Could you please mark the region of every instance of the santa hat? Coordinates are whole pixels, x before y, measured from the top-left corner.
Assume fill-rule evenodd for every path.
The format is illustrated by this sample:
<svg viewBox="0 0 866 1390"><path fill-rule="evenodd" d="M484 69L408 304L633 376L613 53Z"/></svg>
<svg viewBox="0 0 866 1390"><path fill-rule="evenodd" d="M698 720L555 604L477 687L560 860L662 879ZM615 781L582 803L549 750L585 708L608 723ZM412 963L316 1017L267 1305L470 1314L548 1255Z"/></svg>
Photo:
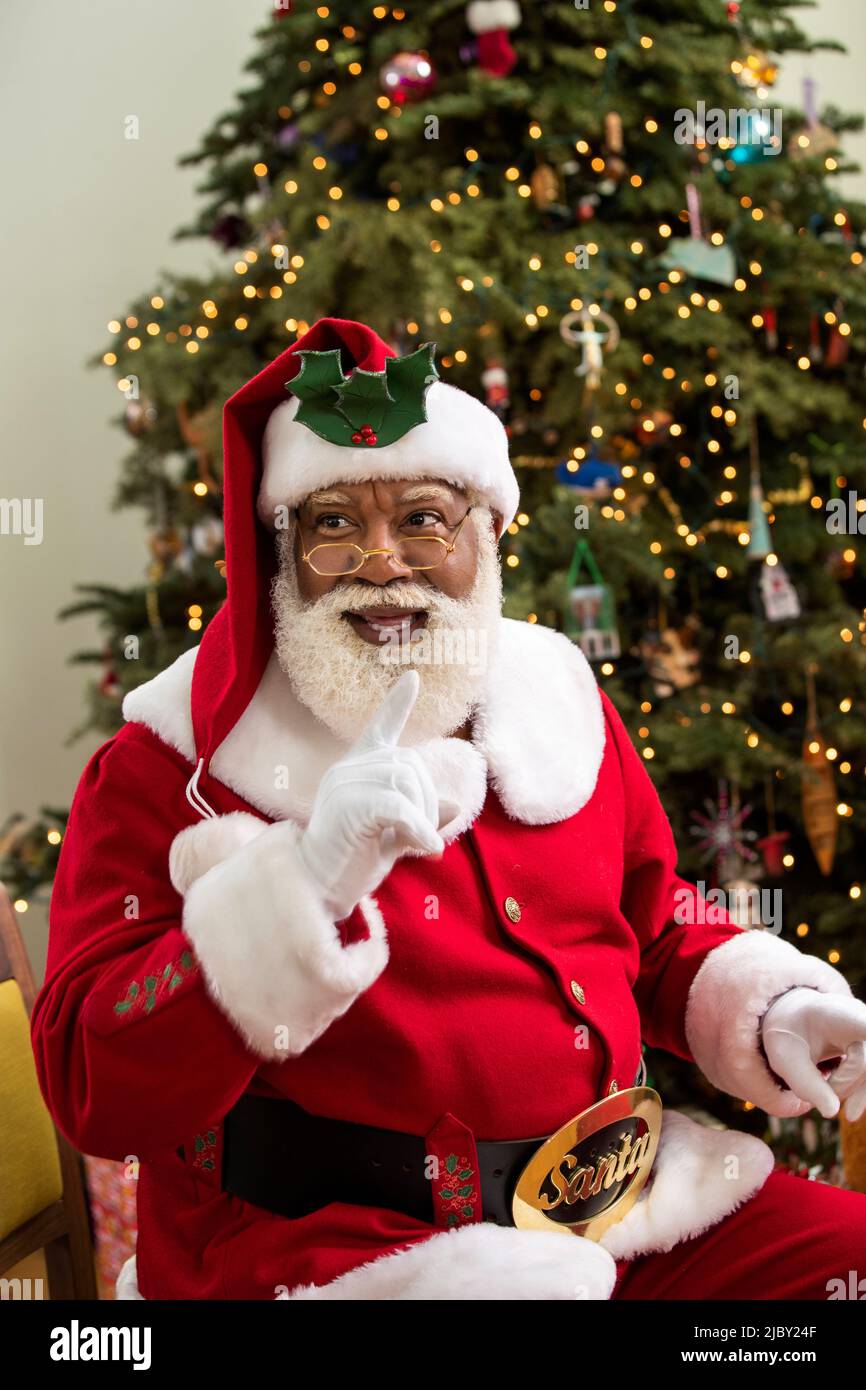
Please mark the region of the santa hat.
<svg viewBox="0 0 866 1390"><path fill-rule="evenodd" d="M306 350L301 339L294 351L300 369L288 384L293 395L273 410L264 433L262 448L263 473L257 501L258 516L265 525L274 527L282 509L293 507L315 490L337 483L358 483L375 479L438 478L471 492L498 514L497 537L512 522L519 500L519 487L509 460L507 434L499 418L475 397L438 379L432 343L399 358L372 330L360 324L323 320L318 342L332 345ZM347 352L347 329L351 329L351 352ZM361 361L381 364L374 367L356 365Z"/></svg>
<svg viewBox="0 0 866 1390"><path fill-rule="evenodd" d="M274 524L274 505L294 505L310 491L336 482L383 478L435 476L473 490L499 514L499 534L512 520L518 501L518 486L508 459L505 431L496 416L468 394L438 382L429 349L402 359L366 325L339 319L322 319L233 395L224 407L223 477L227 591L225 603L206 628L197 655L192 680L191 711L197 766L189 798L207 794L208 770L213 753L234 726L257 689L273 649L273 619L269 591L276 568L276 546L266 523ZM359 398L366 402L361 416L357 414Z"/></svg>

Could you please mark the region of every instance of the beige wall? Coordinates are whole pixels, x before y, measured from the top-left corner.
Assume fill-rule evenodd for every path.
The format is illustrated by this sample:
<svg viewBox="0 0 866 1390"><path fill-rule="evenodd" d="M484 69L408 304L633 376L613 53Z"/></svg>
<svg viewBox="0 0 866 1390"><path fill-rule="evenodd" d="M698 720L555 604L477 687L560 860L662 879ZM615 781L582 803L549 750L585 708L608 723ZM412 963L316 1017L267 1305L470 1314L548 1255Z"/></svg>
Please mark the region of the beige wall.
<svg viewBox="0 0 866 1390"><path fill-rule="evenodd" d="M4 148L4 245L0 268L4 332L0 336L0 397L3 425L2 495L44 498L44 541L28 548L19 537L0 537L0 690L0 820L14 808L30 814L42 803L67 804L95 738L63 746L83 712L81 671L64 664L71 650L96 644L96 632L85 622L57 625L54 613L69 600L74 582L95 580L124 585L140 579L147 557L140 517L107 509L126 437L108 423L121 401L109 373L86 371L85 360L105 340L105 325L139 291L157 283L159 268L202 269L215 254L207 245L171 243L171 233L194 209L195 172L175 169L176 155L191 148L237 87L254 28L269 14L266 0L156 0L133 6L113 0L42 0L36 4L7 0L0 14L0 135ZM812 71L822 95L852 109L863 109L866 6L861 0L825 0L801 21L811 32L842 36L852 48L851 57L820 55L811 62L791 58L779 84L781 97L798 100L803 72ZM37 905L22 919L35 967L41 973L45 946L44 910ZM140 117L141 139L126 141L122 123L130 113ZM866 164L866 140L860 136L849 148ZM850 188L866 198L863 175Z"/></svg>

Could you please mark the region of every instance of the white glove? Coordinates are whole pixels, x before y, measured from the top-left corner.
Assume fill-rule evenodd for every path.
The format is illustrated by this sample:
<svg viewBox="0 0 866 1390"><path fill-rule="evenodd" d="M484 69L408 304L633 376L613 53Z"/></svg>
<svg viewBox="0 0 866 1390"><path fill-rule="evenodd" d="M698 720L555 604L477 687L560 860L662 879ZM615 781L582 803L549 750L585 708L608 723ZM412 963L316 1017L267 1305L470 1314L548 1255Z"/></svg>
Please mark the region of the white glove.
<svg viewBox="0 0 866 1390"><path fill-rule="evenodd" d="M797 987L787 992L771 1004L764 1016L761 1030L764 1048L771 1067L803 1102L818 1109L824 1118L832 1118L840 1110L840 1098L846 1101L845 1117L856 1122L866 1108L866 1004L850 996L824 993L811 988ZM819 1070L818 1063L841 1055L842 1060L827 1077Z"/></svg>
<svg viewBox="0 0 866 1390"><path fill-rule="evenodd" d="M396 746L416 699L420 683L418 672L409 670L400 677L349 752L326 771L317 790L308 827L297 845L308 870L323 890L325 905L337 922L347 917L362 898L379 886L400 856L413 848L438 858L446 847L437 830L458 812L451 803L441 804L428 769L416 750Z"/></svg>

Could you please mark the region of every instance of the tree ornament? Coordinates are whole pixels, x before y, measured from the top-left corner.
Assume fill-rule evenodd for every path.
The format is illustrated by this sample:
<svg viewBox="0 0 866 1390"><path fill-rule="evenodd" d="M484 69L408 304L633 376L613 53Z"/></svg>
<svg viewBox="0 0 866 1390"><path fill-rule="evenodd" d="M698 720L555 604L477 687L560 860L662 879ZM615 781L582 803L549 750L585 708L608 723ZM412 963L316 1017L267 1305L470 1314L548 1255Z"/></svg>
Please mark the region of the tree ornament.
<svg viewBox="0 0 866 1390"><path fill-rule="evenodd" d="M749 541L747 553L750 560L763 560L773 552L772 539L765 509L763 492L759 468L755 457L752 465L751 474L749 512Z"/></svg>
<svg viewBox="0 0 866 1390"><path fill-rule="evenodd" d="M774 85L778 75L778 66L764 50L751 49L743 58L732 63L732 70L739 85L750 90L761 88L768 88Z"/></svg>
<svg viewBox="0 0 866 1390"><path fill-rule="evenodd" d="M140 438L153 427L157 419L157 410L148 399L143 397L137 400L133 399L128 401L124 407L123 424L126 431L134 438Z"/></svg>
<svg viewBox="0 0 866 1390"><path fill-rule="evenodd" d="M195 523L191 528L190 537L193 550L199 555L210 558L218 554L224 548L224 529L222 521L218 516L211 515Z"/></svg>
<svg viewBox="0 0 866 1390"><path fill-rule="evenodd" d="M727 159L736 164L742 165L760 163L765 159L777 156L781 151L781 141L767 112L760 109L754 109L745 113L741 112L736 125L737 134L742 136L727 153Z"/></svg>
<svg viewBox="0 0 866 1390"><path fill-rule="evenodd" d="M580 198L575 213L578 222L582 223L590 221L595 217L600 198L598 194L588 194Z"/></svg>
<svg viewBox="0 0 866 1390"><path fill-rule="evenodd" d="M521 13L517 0L473 0L466 8L466 25L477 38L479 67L488 75L494 77L505 77L512 71L517 62L517 55L507 35L521 23Z"/></svg>
<svg viewBox="0 0 866 1390"><path fill-rule="evenodd" d="M728 916L743 930L763 927L760 908L760 892L756 887L758 876L751 878L741 876L727 880L721 885L728 901Z"/></svg>
<svg viewBox="0 0 866 1390"><path fill-rule="evenodd" d="M606 113L604 125L605 133L605 144L610 153L616 155L621 154L624 148L622 119L616 111Z"/></svg>
<svg viewBox="0 0 866 1390"><path fill-rule="evenodd" d="M757 589L760 609L768 622L795 621L801 614L801 606L797 592L781 562L777 559L775 565L770 565L766 560L760 564Z"/></svg>
<svg viewBox="0 0 866 1390"><path fill-rule="evenodd" d="M219 407L212 403L194 415L190 415L186 402L180 402L175 409L181 436L186 446L195 453L199 480L205 484L209 493L218 497L220 486L213 472L213 455L218 446L221 418Z"/></svg>
<svg viewBox="0 0 866 1390"><path fill-rule="evenodd" d="M771 305L767 305L762 308L761 313L764 325L766 342L767 346L770 351L775 351L778 346L777 316L775 308Z"/></svg>
<svg viewBox="0 0 866 1390"><path fill-rule="evenodd" d="M822 157L839 148L840 140L839 135L827 125L820 122L817 117L816 97L817 85L813 78L807 76L803 81L803 105L806 118L806 125L793 133L788 142L787 149L789 157L793 160Z"/></svg>
<svg viewBox="0 0 866 1390"><path fill-rule="evenodd" d="M757 841L757 847L761 850L767 875L771 877L778 877L782 874L784 867L782 860L785 844L791 839L788 831L776 831Z"/></svg>
<svg viewBox="0 0 866 1390"><path fill-rule="evenodd" d="M605 582L586 540L581 538L576 544L567 579L567 598L563 616L565 632L578 643L589 661L600 661L618 657L621 650L616 621L615 601L611 588ZM577 582L584 566L593 582L589 584Z"/></svg>
<svg viewBox="0 0 866 1390"><path fill-rule="evenodd" d="M249 223L241 215L234 213L226 213L221 216L211 229L210 234L211 239L218 243L224 250L231 250L241 245L248 240L251 230Z"/></svg>
<svg viewBox="0 0 866 1390"><path fill-rule="evenodd" d="M693 811L690 818L696 823L690 827L690 833L698 838L698 847L703 863L712 863L717 881L724 882L733 871L742 874L744 861L755 862L758 858L750 844L757 839L757 832L743 827L752 810L751 805L740 807L738 789L734 787L733 804L729 798L727 779L719 779L717 803L708 798L703 803L706 814Z"/></svg>
<svg viewBox="0 0 866 1390"><path fill-rule="evenodd" d="M673 421L672 413L663 409L656 409L644 415L636 428L635 432L638 439L645 447L658 442L666 436Z"/></svg>
<svg viewBox="0 0 866 1390"><path fill-rule="evenodd" d="M801 615L799 599L783 565L774 551L760 474L758 424L753 417L750 429L750 466L751 476L748 526L749 530L748 557L751 562L752 579L751 584L753 601L756 611L769 622L793 620Z"/></svg>
<svg viewBox="0 0 866 1390"><path fill-rule="evenodd" d="M116 702L121 698L122 690L114 663L114 657L110 644L104 648L102 656L103 668L98 684L99 693L105 698Z"/></svg>
<svg viewBox="0 0 866 1390"><path fill-rule="evenodd" d="M757 842L757 847L762 853L766 872L769 877L776 878L782 875L784 868L783 859L784 847L790 838L789 832L776 830L775 813L775 804L772 779L768 774L765 778L765 795L768 823L768 834Z"/></svg>
<svg viewBox="0 0 866 1390"><path fill-rule="evenodd" d="M854 576L856 567L855 562L855 552L849 548L844 551L836 550L830 553L825 564L826 571L838 582L843 583L847 582Z"/></svg>
<svg viewBox="0 0 866 1390"><path fill-rule="evenodd" d="M806 669L808 710L803 749L802 808L805 832L822 875L828 877L833 867L838 829L837 800L833 768L826 756L827 744L819 728L814 677L817 667L811 663Z"/></svg>
<svg viewBox="0 0 866 1390"><path fill-rule="evenodd" d="M437 76L427 52L399 52L386 61L381 67L379 76L383 91L395 103L401 105L421 100L432 91L436 84Z"/></svg>
<svg viewBox="0 0 866 1390"><path fill-rule="evenodd" d="M170 567L183 550L183 542L180 534L174 526L167 526L151 533L148 539L148 545L156 563L160 568L160 578L165 570Z"/></svg>
<svg viewBox="0 0 866 1390"><path fill-rule="evenodd" d="M485 400L487 405L500 419L504 419L510 403L508 374L501 360L492 358L481 375L481 382L485 392Z"/></svg>
<svg viewBox="0 0 866 1390"><path fill-rule="evenodd" d="M579 462L574 459L569 459L559 464L556 470L556 479L583 495L599 499L608 497L614 487L618 486L622 480L622 472L618 464L602 459L593 446L585 460Z"/></svg>
<svg viewBox="0 0 866 1390"><path fill-rule="evenodd" d="M662 270L678 269L693 278L729 286L733 285L736 278L736 265L733 253L728 245L714 246L703 237L700 195L694 183L688 183L685 190L690 228L690 237L671 239L655 263Z"/></svg>
<svg viewBox="0 0 866 1390"><path fill-rule="evenodd" d="M539 210L544 211L554 204L559 204L561 200L561 192L559 176L553 166L547 163L539 163L530 176L530 188L534 204Z"/></svg>
<svg viewBox="0 0 866 1390"><path fill-rule="evenodd" d="M295 122L288 122L279 127L274 136L274 143L277 149L285 153L290 152L295 146L300 138L300 128Z"/></svg>
<svg viewBox="0 0 866 1390"><path fill-rule="evenodd" d="M610 315L600 309L595 315L586 308L569 312L560 322L560 336L569 346L582 349L582 360L575 370L575 375L586 377L587 391L594 391L600 385L604 351L613 351L618 345L620 336L618 325Z"/></svg>
<svg viewBox="0 0 866 1390"><path fill-rule="evenodd" d="M827 341L825 356L825 365L832 368L843 366L848 357L851 343L851 334L844 335L840 332L839 325L844 316L844 307L841 299L837 299L833 305L834 321L831 326Z"/></svg>
<svg viewBox="0 0 866 1390"><path fill-rule="evenodd" d="M700 657L697 645L699 622L696 616L690 615L680 628L665 626L662 621L658 627L649 628L638 644L637 651L643 660L655 694L661 698L668 698L676 692L690 687L700 680Z"/></svg>

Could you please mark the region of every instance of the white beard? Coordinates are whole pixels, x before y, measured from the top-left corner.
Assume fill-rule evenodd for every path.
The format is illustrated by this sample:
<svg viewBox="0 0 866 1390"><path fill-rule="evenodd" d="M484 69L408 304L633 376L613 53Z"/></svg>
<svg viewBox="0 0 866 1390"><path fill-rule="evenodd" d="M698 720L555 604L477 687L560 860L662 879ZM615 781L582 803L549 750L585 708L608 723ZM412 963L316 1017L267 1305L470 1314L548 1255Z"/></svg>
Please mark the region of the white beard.
<svg viewBox="0 0 866 1390"><path fill-rule="evenodd" d="M411 666L420 674L420 690L401 739L407 745L449 736L464 726L485 691L488 670L493 660L501 620L502 588L498 550L487 509L477 508L477 574L470 592L464 599L452 599L430 584L396 580L383 587L357 581L341 584L316 600L304 600L299 593L294 554L294 526L280 532L277 541L279 566L271 588L277 658L298 699L342 741L353 742L399 676ZM379 647L363 640L341 614L345 611L404 604L409 610L426 609L427 623L407 642L397 635Z"/></svg>

